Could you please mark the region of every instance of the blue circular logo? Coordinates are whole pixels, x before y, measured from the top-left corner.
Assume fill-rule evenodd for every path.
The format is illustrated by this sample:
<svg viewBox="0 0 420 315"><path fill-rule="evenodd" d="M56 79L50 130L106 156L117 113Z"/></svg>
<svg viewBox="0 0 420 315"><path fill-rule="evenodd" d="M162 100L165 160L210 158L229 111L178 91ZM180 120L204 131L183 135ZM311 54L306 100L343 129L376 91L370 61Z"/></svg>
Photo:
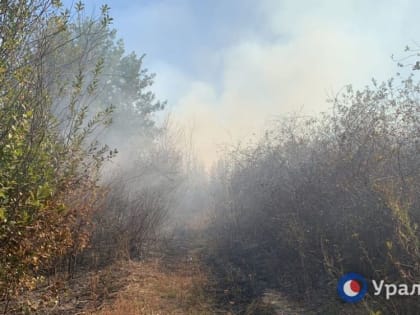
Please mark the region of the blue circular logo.
<svg viewBox="0 0 420 315"><path fill-rule="evenodd" d="M338 282L337 288L338 294L342 300L348 303L354 303L358 302L363 299L367 292L367 283L365 279L361 275L354 273L347 273L340 278Z"/></svg>

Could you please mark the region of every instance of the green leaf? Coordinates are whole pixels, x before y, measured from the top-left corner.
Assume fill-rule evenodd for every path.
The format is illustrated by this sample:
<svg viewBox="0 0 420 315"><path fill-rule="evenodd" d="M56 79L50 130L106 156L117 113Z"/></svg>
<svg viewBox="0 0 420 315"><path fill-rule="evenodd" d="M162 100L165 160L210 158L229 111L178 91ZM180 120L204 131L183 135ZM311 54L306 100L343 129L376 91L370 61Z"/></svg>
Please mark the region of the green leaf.
<svg viewBox="0 0 420 315"><path fill-rule="evenodd" d="M52 189L46 184L39 186L37 192L37 199L39 199L43 200L47 199L47 198L52 196Z"/></svg>
<svg viewBox="0 0 420 315"><path fill-rule="evenodd" d="M7 219L7 214L6 209L5 209L1 207L0 208L0 220L3 221L6 219Z"/></svg>

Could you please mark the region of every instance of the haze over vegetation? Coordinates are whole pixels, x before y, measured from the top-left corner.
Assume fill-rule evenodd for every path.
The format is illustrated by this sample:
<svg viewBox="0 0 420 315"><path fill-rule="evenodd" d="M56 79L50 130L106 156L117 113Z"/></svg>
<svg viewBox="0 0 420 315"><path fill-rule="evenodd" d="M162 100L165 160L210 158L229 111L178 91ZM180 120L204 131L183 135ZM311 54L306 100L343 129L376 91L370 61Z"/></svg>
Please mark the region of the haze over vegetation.
<svg viewBox="0 0 420 315"><path fill-rule="evenodd" d="M184 48L196 49L199 35L209 32L209 42L190 62L180 52L181 43L167 36L167 57L161 64L151 57L127 50L119 32L125 1L116 6L117 23L108 4L91 13L92 3L37 0L25 1L0 1L0 305L4 314L312 314L418 314L419 294L388 299L371 291L359 304L346 304L336 295L337 280L347 272L357 272L367 279L406 285L410 290L420 284L420 196L420 116L419 93L420 47L395 40L406 29L413 31L410 23L401 25L401 20L415 4L408 1L401 7L385 2L383 10L389 13L389 37L397 47L390 47L377 37L377 30L354 28L352 14L361 4L344 6L345 11L335 16L339 7L323 0L321 10L311 2L302 14L301 7L286 0L280 10L275 1L243 2L243 7L230 21L230 14L239 3L198 5L187 2L148 4L135 17L151 18L163 11L162 28L169 32L174 22L184 19L176 38L196 34ZM205 11L221 23L213 29L192 13ZM148 28L139 30L152 56L158 36L146 35ZM262 22L240 27L252 11ZM377 14L370 23L383 23L384 14ZM157 77L144 65L156 65ZM126 15L126 20L136 26L133 15ZM389 53L378 53L378 47L389 49ZM326 15L334 21L323 21ZM396 50L399 56L389 57Z"/></svg>

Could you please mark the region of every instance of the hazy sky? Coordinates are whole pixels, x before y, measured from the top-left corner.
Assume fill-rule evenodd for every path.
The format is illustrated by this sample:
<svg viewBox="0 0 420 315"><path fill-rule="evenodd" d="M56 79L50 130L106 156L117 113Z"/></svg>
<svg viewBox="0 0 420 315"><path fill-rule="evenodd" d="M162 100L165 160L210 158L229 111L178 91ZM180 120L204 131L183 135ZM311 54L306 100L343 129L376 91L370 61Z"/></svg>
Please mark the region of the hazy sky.
<svg viewBox="0 0 420 315"><path fill-rule="evenodd" d="M370 83L372 77L383 79L393 75L397 70L390 55L403 56L403 47L420 40L420 1L354 0L320 0L316 1L266 0L121 0L97 1L86 1L89 10L106 2L111 8L111 14L114 18L114 26L125 42L127 50L147 55L145 62L148 69L157 74L154 90L160 99L167 99L174 118L194 128L194 136L197 153L207 165L216 158L219 145L226 142L234 142L247 137L263 127L270 117L298 111L313 114L328 108L325 99L350 82L360 87Z"/></svg>

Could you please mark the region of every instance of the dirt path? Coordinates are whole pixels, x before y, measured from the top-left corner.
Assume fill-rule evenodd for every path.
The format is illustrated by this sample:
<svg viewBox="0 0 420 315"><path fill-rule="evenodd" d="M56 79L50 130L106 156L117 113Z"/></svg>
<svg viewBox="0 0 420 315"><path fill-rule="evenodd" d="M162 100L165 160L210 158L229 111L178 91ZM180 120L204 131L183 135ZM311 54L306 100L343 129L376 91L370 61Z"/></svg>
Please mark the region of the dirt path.
<svg viewBox="0 0 420 315"><path fill-rule="evenodd" d="M102 310L93 314L102 315L107 315L168 314L213 314L217 313L211 299L208 298L203 289L207 284L207 278L198 265L192 262L179 262L171 269L167 269L160 260L157 259L144 262L131 262L126 266L129 271L129 275L126 280L128 284L117 296L112 305L105 306Z"/></svg>
<svg viewBox="0 0 420 315"><path fill-rule="evenodd" d="M35 314L62 315L175 315L225 314L234 315L262 315L277 314L284 315L309 314L295 301L291 301L285 296L276 291L260 290L258 294L248 288L249 283L238 281L237 277L229 276L230 266L220 258L217 264L212 263L208 241L198 232L181 232L161 244L145 261L124 261L112 264L100 270L79 272L68 282L62 278L50 279L48 286L34 291L25 297L28 304L28 313ZM52 285L57 288L53 296L48 295Z"/></svg>
<svg viewBox="0 0 420 315"><path fill-rule="evenodd" d="M124 289L119 291L111 304L103 305L100 310L91 314L100 315L136 315L145 314L149 315L196 314L228 314L233 315L242 314L249 315L280 314L284 315L301 314L307 314L302 308L298 307L276 292L267 290L261 297L246 301L242 301L240 297L232 296L229 288L220 287L220 282L215 279L208 266L206 266L202 258L203 247L197 246L197 239L193 240L186 236L173 239L165 246L164 254L160 257L141 262L129 262L125 267L125 271L128 275L125 280L127 284Z"/></svg>
<svg viewBox="0 0 420 315"><path fill-rule="evenodd" d="M90 314L101 315L133 315L148 314L152 315L193 314L220 314L213 299L206 290L211 285L207 272L196 255L192 252L184 238L177 238L166 241L155 253L153 258L138 262L133 261L125 263L124 269L128 274L124 280L126 284L124 288L118 292L111 303L102 305L100 310Z"/></svg>

